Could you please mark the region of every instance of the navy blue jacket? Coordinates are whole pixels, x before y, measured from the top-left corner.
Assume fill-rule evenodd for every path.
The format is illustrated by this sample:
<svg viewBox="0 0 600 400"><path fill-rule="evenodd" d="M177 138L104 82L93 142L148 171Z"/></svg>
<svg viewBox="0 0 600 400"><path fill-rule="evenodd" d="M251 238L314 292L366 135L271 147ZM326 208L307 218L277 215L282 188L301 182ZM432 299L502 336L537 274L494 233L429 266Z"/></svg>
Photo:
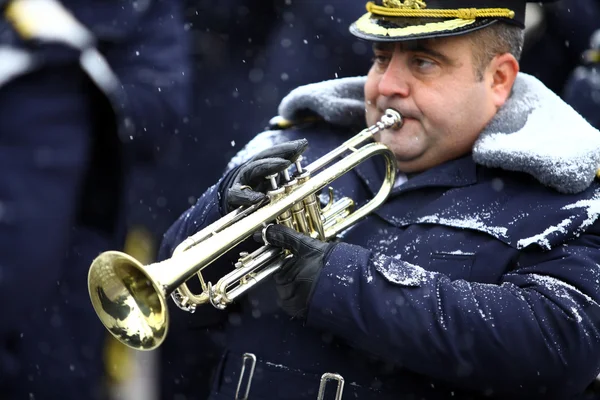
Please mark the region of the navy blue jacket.
<svg viewBox="0 0 600 400"><path fill-rule="evenodd" d="M221 316L229 320L224 331L227 345L211 399L231 398L235 392L244 351L254 353L259 360L251 391L252 399L314 399L322 372L339 372L347 381L345 397L365 399L394 399L401 394L411 398L475 398L482 394L510 398L567 398L582 391L598 373L600 306L598 289L600 254L599 224L593 224L581 235L569 230L548 235L550 251L535 243L522 247L545 226L558 225L567 218L572 226L586 226L588 208L568 206L592 201L600 195L600 185L596 184L580 195L562 195L537 183L528 175L478 167L469 155L416 176L396 190L383 207L341 236L342 243L330 255L314 292L307 321L292 320L277 308L275 289L269 282L251 292L238 309ZM218 184L205 193L192 210L183 215L165 236L165 254L179 241L219 217ZM372 196L382 178L377 160L370 160L335 183L336 194L349 196L361 203ZM341 142L344 133L322 126L273 134L270 143L302 137L309 139L308 161ZM213 320L215 310L202 310L199 319ZM214 269L227 270L222 264Z"/></svg>
<svg viewBox="0 0 600 400"><path fill-rule="evenodd" d="M77 51L60 43L23 42L4 18L0 19L0 48L22 51L36 59L35 66L0 87L0 250L0 302L4 305L3 321L0 325L0 395L3 399L32 398L95 399L102 395L100 387L103 370L102 348L106 333L90 305L86 281L90 263L100 251L122 247L126 177L130 166L143 159L150 160L160 137L170 135L186 113L185 81L186 77L185 43L178 2L164 1L143 2L147 8L138 10L121 2L91 2L65 1L64 5L95 34L97 45L120 80L128 104L111 104L79 66ZM134 129L126 141L117 134L118 120L127 120Z"/></svg>

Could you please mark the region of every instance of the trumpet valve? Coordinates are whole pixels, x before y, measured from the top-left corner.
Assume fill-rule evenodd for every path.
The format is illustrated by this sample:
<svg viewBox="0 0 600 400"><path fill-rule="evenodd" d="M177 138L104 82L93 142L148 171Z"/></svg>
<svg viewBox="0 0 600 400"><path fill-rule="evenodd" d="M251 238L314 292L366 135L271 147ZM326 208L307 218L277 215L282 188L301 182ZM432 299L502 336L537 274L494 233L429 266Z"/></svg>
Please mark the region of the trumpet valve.
<svg viewBox="0 0 600 400"><path fill-rule="evenodd" d="M288 183L292 180L290 176L289 170L287 169L282 172L283 174L284 180L287 184Z"/></svg>
<svg viewBox="0 0 600 400"><path fill-rule="evenodd" d="M304 172L303 166L302 165L303 157L301 154L296 160L294 164L295 164L296 170L298 175L302 175Z"/></svg>
<svg viewBox="0 0 600 400"><path fill-rule="evenodd" d="M277 178L277 174L273 174L273 175L266 176L266 179L270 181L271 186L272 190L277 190L279 187L276 178Z"/></svg>

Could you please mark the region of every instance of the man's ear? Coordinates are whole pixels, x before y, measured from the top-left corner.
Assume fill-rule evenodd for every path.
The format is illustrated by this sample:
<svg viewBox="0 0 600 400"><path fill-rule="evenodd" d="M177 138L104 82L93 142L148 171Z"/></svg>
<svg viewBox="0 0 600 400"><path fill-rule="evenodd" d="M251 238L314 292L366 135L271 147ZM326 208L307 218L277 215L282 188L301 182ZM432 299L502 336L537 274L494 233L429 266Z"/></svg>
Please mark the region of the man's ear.
<svg viewBox="0 0 600 400"><path fill-rule="evenodd" d="M504 54L496 56L491 62L488 68L488 76L491 83L491 92L494 105L498 108L504 105L511 93L514 82L520 69L519 64L515 57L509 53L504 53Z"/></svg>

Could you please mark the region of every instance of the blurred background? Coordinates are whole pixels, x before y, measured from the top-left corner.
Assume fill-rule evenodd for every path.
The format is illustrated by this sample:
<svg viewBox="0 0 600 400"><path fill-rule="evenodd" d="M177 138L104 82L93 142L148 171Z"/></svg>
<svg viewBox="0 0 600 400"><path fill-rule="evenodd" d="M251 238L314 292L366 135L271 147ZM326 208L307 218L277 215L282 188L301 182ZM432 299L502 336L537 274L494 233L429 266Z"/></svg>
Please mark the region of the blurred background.
<svg viewBox="0 0 600 400"><path fill-rule="evenodd" d="M14 165L5 161L1 183L9 187L6 203L0 185L0 234L11 238L0 250L0 291L7 301L18 302L25 292L29 301L5 316L6 327L0 330L3 345L0 397L10 399L192 400L205 398L219 352L219 340L194 324L193 317L173 308L170 335L159 351L143 353L130 351L111 339L95 316L87 295L86 274L92 258L103 250L122 249L148 264L155 259L162 235L173 221L220 177L230 158L269 124L281 99L292 89L303 84L342 77L365 75L371 63L370 46L348 34L348 25L364 12L364 1L333 0L315 1L287 0L188 0L181 3L171 0L62 1L66 10L80 21L84 29L61 29L45 17L52 14L46 8L36 20L40 36L32 38L20 30L19 15L8 1L0 1L5 10L0 32L0 148L3 160L16 160L15 151L26 148ZM564 0L551 5L529 5L522 71L535 75L592 123L600 129L600 3L596 0ZM77 66L81 53L93 45L107 61L121 85L104 87ZM16 232L29 221L19 214L28 212L23 203L36 210L36 225ZM42 238L42 248L25 261L22 254L31 252L31 236ZM50 144L45 136L48 130L59 133L61 140ZM62 200L70 192L72 201Z"/></svg>

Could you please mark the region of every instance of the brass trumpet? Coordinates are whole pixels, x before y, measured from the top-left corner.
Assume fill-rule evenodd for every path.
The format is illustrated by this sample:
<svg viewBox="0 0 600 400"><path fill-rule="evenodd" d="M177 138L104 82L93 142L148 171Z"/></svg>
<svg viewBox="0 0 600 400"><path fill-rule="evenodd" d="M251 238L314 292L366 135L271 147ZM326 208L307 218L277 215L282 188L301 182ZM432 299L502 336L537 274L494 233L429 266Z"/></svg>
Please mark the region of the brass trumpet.
<svg viewBox="0 0 600 400"><path fill-rule="evenodd" d="M292 178L286 170L284 186L278 187L274 176L270 177L272 189L267 195L266 203L235 210L182 242L175 250L171 258L158 263L143 265L134 258L122 252L108 251L99 255L91 264L88 277L88 288L93 306L104 326L122 343L137 350L152 350L159 346L167 335L169 318L166 300L169 294L180 308L193 313L197 305L209 303L221 310L252 287L272 275L290 255L285 251L269 245L263 246L251 254L242 254L233 271L223 277L214 285L204 281L201 271L257 231L271 223L279 223L325 241L333 239L338 233L348 228L383 204L394 186L396 167L395 157L388 147L380 143L372 143L356 148L383 129L400 129L404 118L396 111L389 108L379 122L364 130L324 156L304 168L299 159L296 163L296 173ZM386 176L378 193L366 204L354 211L354 202L347 197L334 202L332 192L327 206L322 209L316 194L335 180L374 155L382 155L386 163ZM191 293L185 282L196 274L201 281L202 291L199 295ZM331 166L324 168L338 158Z"/></svg>

